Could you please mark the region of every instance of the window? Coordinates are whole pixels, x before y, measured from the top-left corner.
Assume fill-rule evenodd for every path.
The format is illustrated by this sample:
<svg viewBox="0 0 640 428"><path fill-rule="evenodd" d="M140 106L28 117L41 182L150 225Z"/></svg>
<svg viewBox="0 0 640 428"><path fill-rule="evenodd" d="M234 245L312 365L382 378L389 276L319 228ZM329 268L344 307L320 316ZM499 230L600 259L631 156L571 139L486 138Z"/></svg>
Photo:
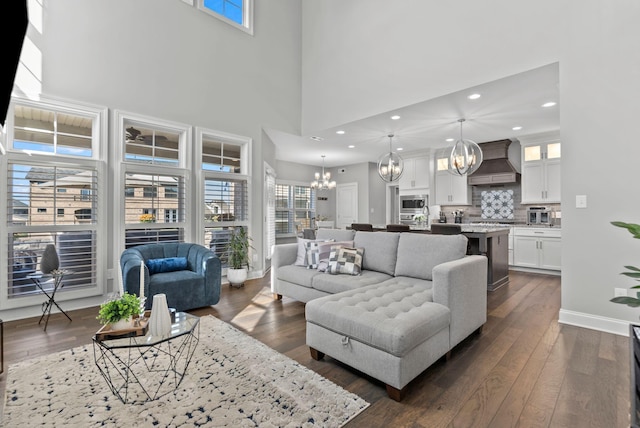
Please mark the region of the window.
<svg viewBox="0 0 640 428"><path fill-rule="evenodd" d="M178 198L178 188L177 186L169 185L163 185L165 198Z"/></svg>
<svg viewBox="0 0 640 428"><path fill-rule="evenodd" d="M58 208L57 211L57 217L64 217L65 214L65 210L62 208Z"/></svg>
<svg viewBox="0 0 640 428"><path fill-rule="evenodd" d="M23 152L28 154L35 153L64 155L82 157L92 157L95 151L94 146L95 142L94 133L95 120L91 115L69 110L61 106L56 106L23 101L15 102L13 117L13 140L10 147L14 150Z"/></svg>
<svg viewBox="0 0 640 428"><path fill-rule="evenodd" d="M228 241L235 227L248 227L250 218L249 209L249 153L251 140L247 138L218 132L198 129L196 136L196 146L199 151L197 167L202 178L200 182L202 205L202 215L204 238L204 245L210 248L217 254L226 269Z"/></svg>
<svg viewBox="0 0 640 428"><path fill-rule="evenodd" d="M278 183L275 187L275 229L277 235L295 234L305 228L311 228L311 219L315 218L315 192L309 185L288 184Z"/></svg>
<svg viewBox="0 0 640 428"><path fill-rule="evenodd" d="M166 223L176 224L184 218L185 204L184 177L180 175L163 175L126 173L125 178L125 188L140 188L145 189L133 192L136 196L125 198L124 208L126 228L125 237L125 248L142 243L163 241L180 242L184 241L184 226L167 228L161 226ZM159 192L158 188L163 187L167 182L176 188L176 196L167 198L165 192ZM161 218L157 213L164 214Z"/></svg>
<svg viewBox="0 0 640 428"><path fill-rule="evenodd" d="M187 224L187 207L193 206L188 201L187 179L192 173L186 162L189 157L191 130L191 126L137 116L125 115L116 111L115 118L122 140L121 161L115 168L117 176L123 177L118 186L124 195L120 201L122 208L118 210L124 231L124 241L114 246L127 248L141 244L155 242L184 242Z"/></svg>
<svg viewBox="0 0 640 428"><path fill-rule="evenodd" d="M157 187L144 187L143 190L143 197L148 198L156 198L158 195Z"/></svg>
<svg viewBox="0 0 640 428"><path fill-rule="evenodd" d="M253 0L198 0L197 6L200 10L225 22L250 34L253 34Z"/></svg>
<svg viewBox="0 0 640 428"><path fill-rule="evenodd" d="M180 134L171 130L157 129L152 128L133 122L129 122L125 124L126 128L125 133L125 160L141 163L178 166L180 143Z"/></svg>

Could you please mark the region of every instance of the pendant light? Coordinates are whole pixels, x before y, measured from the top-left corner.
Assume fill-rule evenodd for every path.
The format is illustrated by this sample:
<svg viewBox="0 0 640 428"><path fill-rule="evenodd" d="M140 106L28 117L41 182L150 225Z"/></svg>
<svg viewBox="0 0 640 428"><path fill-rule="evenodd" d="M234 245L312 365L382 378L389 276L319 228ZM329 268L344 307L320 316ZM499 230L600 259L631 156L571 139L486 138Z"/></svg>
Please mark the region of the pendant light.
<svg viewBox="0 0 640 428"><path fill-rule="evenodd" d="M403 172L404 166L402 158L396 153L392 152L392 139L395 134L389 134L389 152L384 154L379 158L378 165L378 173L384 182L393 182L398 180L401 176Z"/></svg>
<svg viewBox="0 0 640 428"><path fill-rule="evenodd" d="M457 121L460 123L460 138L455 143L452 149L449 160L449 172L455 175L461 176L473 174L479 167L483 160L482 150L477 143L471 140L463 138L462 131L462 126L466 119L462 118Z"/></svg>
<svg viewBox="0 0 640 428"><path fill-rule="evenodd" d="M325 155L322 155L322 175L318 172L315 173L315 180L311 184L311 188L314 189L323 190L332 189L336 187L336 181L330 181L331 176L329 171L325 173L324 162Z"/></svg>

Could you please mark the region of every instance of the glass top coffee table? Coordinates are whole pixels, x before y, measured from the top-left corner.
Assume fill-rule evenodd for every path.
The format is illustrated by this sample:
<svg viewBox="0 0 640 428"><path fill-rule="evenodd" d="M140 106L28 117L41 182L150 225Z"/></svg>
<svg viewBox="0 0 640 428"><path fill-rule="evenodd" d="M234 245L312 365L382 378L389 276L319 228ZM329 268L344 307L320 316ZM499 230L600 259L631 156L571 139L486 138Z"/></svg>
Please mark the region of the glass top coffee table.
<svg viewBox="0 0 640 428"><path fill-rule="evenodd" d="M142 336L124 337L104 339L93 338L94 358L96 364L111 390L124 403L136 403L154 400L174 391L179 385L184 377L199 340L199 317L182 312L177 312L169 334L164 336L154 336L148 333Z"/></svg>

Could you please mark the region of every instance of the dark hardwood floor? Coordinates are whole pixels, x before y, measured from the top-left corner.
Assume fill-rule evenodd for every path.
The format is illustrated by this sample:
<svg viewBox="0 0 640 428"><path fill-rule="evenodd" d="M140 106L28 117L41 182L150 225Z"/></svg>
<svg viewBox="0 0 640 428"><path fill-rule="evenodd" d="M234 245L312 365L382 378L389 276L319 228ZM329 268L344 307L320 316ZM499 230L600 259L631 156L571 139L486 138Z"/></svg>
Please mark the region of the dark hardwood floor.
<svg viewBox="0 0 640 428"><path fill-rule="evenodd" d="M511 271L509 284L488 294L488 320L481 334L469 338L455 348L448 362L438 361L410 384L405 399L399 403L388 398L383 384L360 373L327 356L322 362L313 360L305 343L304 304L287 298L277 301L272 298L268 278L250 281L242 288L223 287L221 300L216 306L190 311L197 316L211 314L227 322L368 401L372 405L349 423L348 427L623 427L629 427L629 361L628 338L557 323L560 304L560 277ZM70 312L72 323L58 313L52 315L46 333L36 318L4 323L5 373L0 378L3 405L7 367L12 363L89 343L100 326L96 319L97 307Z"/></svg>

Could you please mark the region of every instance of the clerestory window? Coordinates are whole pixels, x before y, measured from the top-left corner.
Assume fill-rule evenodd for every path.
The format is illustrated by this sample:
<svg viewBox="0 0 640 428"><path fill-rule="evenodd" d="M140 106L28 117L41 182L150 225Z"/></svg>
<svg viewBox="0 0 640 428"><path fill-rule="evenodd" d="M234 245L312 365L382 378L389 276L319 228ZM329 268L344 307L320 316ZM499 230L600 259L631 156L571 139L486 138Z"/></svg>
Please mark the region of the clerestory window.
<svg viewBox="0 0 640 428"><path fill-rule="evenodd" d="M253 34L253 0L198 0L197 6L200 10L250 34Z"/></svg>

